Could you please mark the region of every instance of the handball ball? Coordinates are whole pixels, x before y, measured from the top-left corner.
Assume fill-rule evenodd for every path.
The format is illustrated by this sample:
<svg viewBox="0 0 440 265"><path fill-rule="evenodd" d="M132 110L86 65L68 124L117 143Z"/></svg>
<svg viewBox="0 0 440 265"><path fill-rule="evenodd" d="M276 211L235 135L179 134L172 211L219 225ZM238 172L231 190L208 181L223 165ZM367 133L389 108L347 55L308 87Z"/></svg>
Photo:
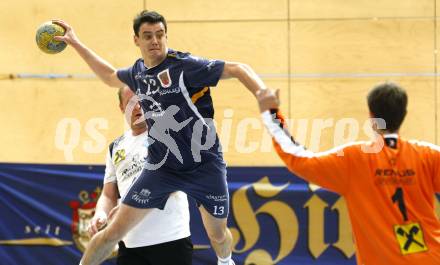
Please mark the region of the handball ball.
<svg viewBox="0 0 440 265"><path fill-rule="evenodd" d="M66 42L54 40L54 36L64 36L65 32L64 28L59 25L53 23L50 21L46 22L39 27L36 33L36 42L38 46L43 52L51 54L55 54L60 52L64 50L67 46Z"/></svg>

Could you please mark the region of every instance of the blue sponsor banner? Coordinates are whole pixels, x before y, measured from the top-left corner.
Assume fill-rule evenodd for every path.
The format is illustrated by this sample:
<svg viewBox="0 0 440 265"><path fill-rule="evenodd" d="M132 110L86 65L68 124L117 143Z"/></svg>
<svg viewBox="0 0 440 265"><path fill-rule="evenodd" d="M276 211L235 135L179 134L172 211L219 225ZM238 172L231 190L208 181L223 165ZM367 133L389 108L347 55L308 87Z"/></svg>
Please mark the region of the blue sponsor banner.
<svg viewBox="0 0 440 265"><path fill-rule="evenodd" d="M290 264L342 265L355 264L354 249L345 201L336 194L321 189L313 191L306 182L291 174L284 167L229 167L228 172L228 182L230 190L231 208L228 224L234 236L233 256L237 265L245 264L249 265ZM77 264L88 241L86 229L87 222L93 214L94 207L101 190L104 166L19 164L0 164L0 264L16 265L61 264ZM216 258L205 233L200 216L193 201L190 202L192 240L196 247L193 265L205 265L216 264ZM110 259L103 264L115 264L114 259Z"/></svg>

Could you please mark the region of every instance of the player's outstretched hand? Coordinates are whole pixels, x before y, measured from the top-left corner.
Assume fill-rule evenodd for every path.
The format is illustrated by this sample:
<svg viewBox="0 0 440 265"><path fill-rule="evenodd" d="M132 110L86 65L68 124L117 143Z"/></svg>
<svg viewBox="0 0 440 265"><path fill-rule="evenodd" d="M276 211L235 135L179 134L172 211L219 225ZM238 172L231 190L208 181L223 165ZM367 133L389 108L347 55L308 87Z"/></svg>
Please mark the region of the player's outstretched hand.
<svg viewBox="0 0 440 265"><path fill-rule="evenodd" d="M79 43L79 40L74 31L72 27L64 21L62 20L57 19L53 19L52 22L59 25L65 29L65 33L64 36L58 36L54 37L54 39L59 41L63 41L69 45L73 45Z"/></svg>
<svg viewBox="0 0 440 265"><path fill-rule="evenodd" d="M90 221L89 225L88 230L90 237L92 237L101 229L106 225L107 221L107 217L105 216L95 215Z"/></svg>
<svg viewBox="0 0 440 265"><path fill-rule="evenodd" d="M260 112L264 112L268 110L277 109L278 109L280 104L279 93L280 93L279 89L277 89L274 94L274 91L270 89L264 89L266 90L261 90L256 93L256 95L258 102L260 110Z"/></svg>

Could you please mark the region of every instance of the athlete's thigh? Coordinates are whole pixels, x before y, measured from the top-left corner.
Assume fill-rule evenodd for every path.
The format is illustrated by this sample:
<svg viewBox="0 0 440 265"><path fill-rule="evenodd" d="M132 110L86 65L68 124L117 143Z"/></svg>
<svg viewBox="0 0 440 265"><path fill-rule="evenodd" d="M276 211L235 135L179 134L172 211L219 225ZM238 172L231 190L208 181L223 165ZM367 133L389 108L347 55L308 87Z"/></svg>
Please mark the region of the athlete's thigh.
<svg viewBox="0 0 440 265"><path fill-rule="evenodd" d="M229 211L229 195L226 176L226 166L223 161L212 161L200 167L195 171L185 176L186 183L184 192L196 200L197 204L203 206L213 217L222 219L227 218Z"/></svg>
<svg viewBox="0 0 440 265"><path fill-rule="evenodd" d="M179 189L175 182L168 180L175 178L172 174L166 171L161 169L153 170L148 170L144 169L140 176L136 180L130 187L128 191L123 198L123 204L129 205L133 207L140 208L154 208L163 209L170 194Z"/></svg>
<svg viewBox="0 0 440 265"><path fill-rule="evenodd" d="M192 265L192 261L193 245L191 241L190 237L185 238L152 246L148 247L149 248L148 255L148 259L152 265Z"/></svg>

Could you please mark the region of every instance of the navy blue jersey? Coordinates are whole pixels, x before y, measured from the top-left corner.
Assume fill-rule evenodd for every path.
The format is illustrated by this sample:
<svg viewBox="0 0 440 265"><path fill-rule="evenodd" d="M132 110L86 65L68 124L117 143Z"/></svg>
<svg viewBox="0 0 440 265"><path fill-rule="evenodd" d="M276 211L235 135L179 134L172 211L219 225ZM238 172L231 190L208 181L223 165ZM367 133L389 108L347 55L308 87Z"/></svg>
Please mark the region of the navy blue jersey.
<svg viewBox="0 0 440 265"><path fill-rule="evenodd" d="M145 168L152 170L162 167L175 170L192 170L202 163L217 159L223 161L220 146L213 121L214 111L209 87L216 86L222 74L225 62L217 60L208 60L196 57L188 53L183 53L169 50L166 59L158 65L149 69L144 65L143 59L138 59L131 67L118 70L117 74L119 79L130 87L138 95L149 129L148 163Z"/></svg>

